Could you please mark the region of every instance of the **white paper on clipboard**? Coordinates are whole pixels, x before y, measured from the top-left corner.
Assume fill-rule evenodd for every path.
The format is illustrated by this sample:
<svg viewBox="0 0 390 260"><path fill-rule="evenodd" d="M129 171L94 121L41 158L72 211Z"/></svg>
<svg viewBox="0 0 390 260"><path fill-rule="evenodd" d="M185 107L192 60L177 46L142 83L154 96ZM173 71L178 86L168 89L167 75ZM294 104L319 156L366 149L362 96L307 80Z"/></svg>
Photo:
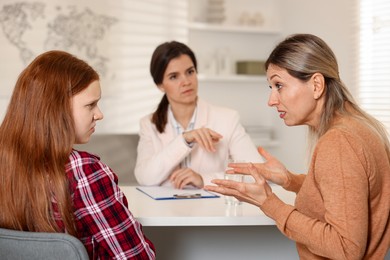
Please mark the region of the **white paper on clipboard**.
<svg viewBox="0 0 390 260"><path fill-rule="evenodd" d="M156 200L185 199L191 199L214 198L218 198L219 196L213 193L206 191L202 189L191 188L181 189L176 189L168 187L160 186L139 186L135 188L148 196Z"/></svg>

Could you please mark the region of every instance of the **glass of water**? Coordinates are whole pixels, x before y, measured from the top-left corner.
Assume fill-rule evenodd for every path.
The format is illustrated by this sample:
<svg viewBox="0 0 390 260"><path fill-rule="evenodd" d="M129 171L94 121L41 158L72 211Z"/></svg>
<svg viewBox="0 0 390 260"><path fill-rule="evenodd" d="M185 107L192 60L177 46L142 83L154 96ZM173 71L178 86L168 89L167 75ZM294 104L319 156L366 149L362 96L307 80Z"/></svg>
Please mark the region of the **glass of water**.
<svg viewBox="0 0 390 260"><path fill-rule="evenodd" d="M243 182L244 178L244 175L235 173L234 174L226 173L225 171L224 178L225 180L229 180L239 182ZM225 196L225 204L230 205L240 205L242 202L232 196ZM242 160L236 160L229 158L228 161L228 163L242 163L246 161ZM229 169L228 166L227 169Z"/></svg>

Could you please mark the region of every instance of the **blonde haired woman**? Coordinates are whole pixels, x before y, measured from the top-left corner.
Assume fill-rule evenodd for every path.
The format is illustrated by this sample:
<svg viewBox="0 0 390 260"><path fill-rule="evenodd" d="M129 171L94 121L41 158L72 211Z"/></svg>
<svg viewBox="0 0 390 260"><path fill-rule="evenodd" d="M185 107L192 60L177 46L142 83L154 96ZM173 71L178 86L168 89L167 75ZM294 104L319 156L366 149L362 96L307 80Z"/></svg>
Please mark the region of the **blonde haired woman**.
<svg viewBox="0 0 390 260"><path fill-rule="evenodd" d="M258 164L230 164L234 172L252 175L257 182L250 184L242 184L221 180L212 181L219 186L207 186L206 189L228 195L232 195L243 201L256 205L268 216L274 219L280 231L297 243L297 248L301 259L384 259L390 245L390 170L389 143L386 132L381 123L363 111L355 102L340 78L336 58L332 51L322 39L310 34L300 34L289 37L276 46L266 62L267 76L271 90L268 105L277 108L279 116L288 126L307 125L312 138L313 150L310 166L307 175L291 173L275 158L262 149L258 150L267 162ZM266 180L272 181L286 189L297 193L295 206L285 204L272 191Z"/></svg>

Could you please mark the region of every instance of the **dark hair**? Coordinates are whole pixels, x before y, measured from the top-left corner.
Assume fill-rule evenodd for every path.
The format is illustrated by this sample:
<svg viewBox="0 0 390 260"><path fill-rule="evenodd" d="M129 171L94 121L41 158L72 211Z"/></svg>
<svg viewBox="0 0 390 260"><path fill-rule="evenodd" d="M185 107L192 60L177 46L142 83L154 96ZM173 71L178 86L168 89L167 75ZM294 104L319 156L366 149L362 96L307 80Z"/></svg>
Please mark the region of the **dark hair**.
<svg viewBox="0 0 390 260"><path fill-rule="evenodd" d="M182 55L188 55L192 61L196 71L197 69L197 61L195 55L191 49L186 45L182 43L176 41L172 41L163 43L158 46L153 53L150 65L150 72L155 84L160 85L163 81L164 74L169 63L173 59L177 58ZM157 129L160 133L164 132L167 121L167 113L169 102L166 94L164 94L155 112L153 113L151 121L155 124Z"/></svg>
<svg viewBox="0 0 390 260"><path fill-rule="evenodd" d="M67 232L76 236L68 179L65 172L65 167L75 141L75 133L71 102L73 96L87 88L92 82L99 79L97 72L85 62L68 53L61 51L49 51L38 56L23 70L17 81L6 113L0 128L0 212L0 226L12 229L43 232L62 232L56 221L59 217L54 215L53 197L55 198L61 219Z"/></svg>

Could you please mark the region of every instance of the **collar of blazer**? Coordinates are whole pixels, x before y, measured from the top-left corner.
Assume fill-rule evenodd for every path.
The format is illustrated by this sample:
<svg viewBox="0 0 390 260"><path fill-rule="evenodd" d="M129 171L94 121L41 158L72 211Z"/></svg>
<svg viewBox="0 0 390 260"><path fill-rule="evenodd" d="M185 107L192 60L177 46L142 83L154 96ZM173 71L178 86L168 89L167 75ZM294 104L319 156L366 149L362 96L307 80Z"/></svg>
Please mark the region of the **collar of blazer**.
<svg viewBox="0 0 390 260"><path fill-rule="evenodd" d="M204 101L202 99L198 98L197 105L197 115L195 123L194 128L195 129L203 127L207 127L207 125L209 114L209 107L210 105ZM172 118L168 117L167 127L166 127L164 132L162 133L158 133L158 135L164 146L166 145L174 139L177 135L176 131L174 128L174 124L171 119Z"/></svg>

